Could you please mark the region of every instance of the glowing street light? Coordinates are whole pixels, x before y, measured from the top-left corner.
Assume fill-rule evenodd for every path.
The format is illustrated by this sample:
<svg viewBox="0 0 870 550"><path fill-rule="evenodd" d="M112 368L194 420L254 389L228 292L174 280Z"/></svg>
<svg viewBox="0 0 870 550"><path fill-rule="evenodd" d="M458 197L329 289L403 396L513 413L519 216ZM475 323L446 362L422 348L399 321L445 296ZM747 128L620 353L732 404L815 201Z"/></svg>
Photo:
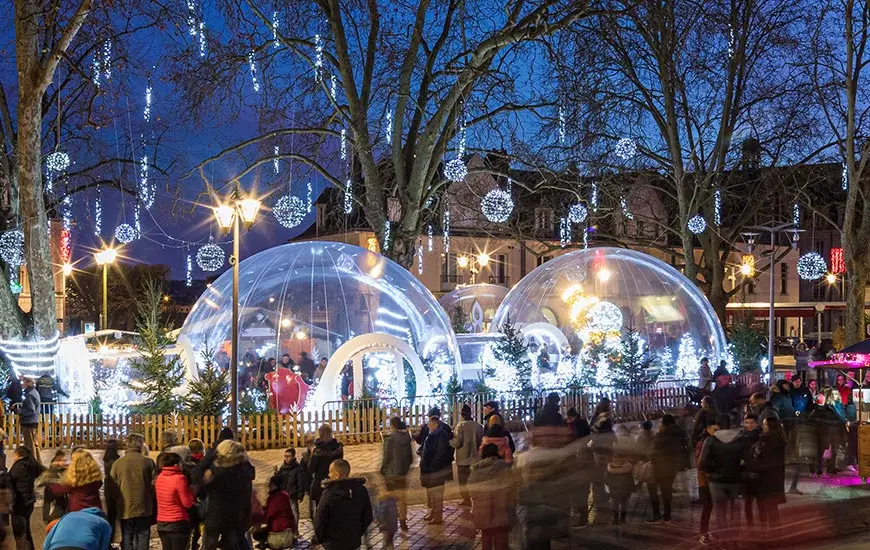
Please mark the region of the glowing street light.
<svg viewBox="0 0 870 550"><path fill-rule="evenodd" d="M100 321L100 327L102 331L108 328L108 302L107 297L108 293L107 286L107 281L108 267L114 263L118 254L117 250L111 247L108 247L94 254L97 265L102 267L102 281L103 285L102 300L102 313Z"/></svg>
<svg viewBox="0 0 870 550"><path fill-rule="evenodd" d="M837 275L834 273L828 273L825 275L825 279L828 285L833 285L837 283L838 279Z"/></svg>
<svg viewBox="0 0 870 550"><path fill-rule="evenodd" d="M64 277L68 277L72 274L73 270L73 268L72 264L68 263L64 263L62 266L62 273Z"/></svg>
<svg viewBox="0 0 870 550"><path fill-rule="evenodd" d="M469 263L469 257L467 256L460 256L456 259L458 267L464 269L468 267Z"/></svg>
<svg viewBox="0 0 870 550"><path fill-rule="evenodd" d="M477 260L478 264L482 267L486 267L488 264L490 260L490 256L486 252L482 252L484 253L480 253L477 257Z"/></svg>

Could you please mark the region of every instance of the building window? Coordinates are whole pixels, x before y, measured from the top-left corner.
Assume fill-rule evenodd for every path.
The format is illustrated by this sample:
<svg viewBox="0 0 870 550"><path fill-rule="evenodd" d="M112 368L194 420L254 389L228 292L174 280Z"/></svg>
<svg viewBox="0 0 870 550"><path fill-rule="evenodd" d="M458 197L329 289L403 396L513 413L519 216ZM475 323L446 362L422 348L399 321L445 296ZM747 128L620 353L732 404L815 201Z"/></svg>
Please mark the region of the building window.
<svg viewBox="0 0 870 550"><path fill-rule="evenodd" d="M755 279L750 279L747 283L747 293L750 294L754 295L755 293Z"/></svg>
<svg viewBox="0 0 870 550"><path fill-rule="evenodd" d="M454 252L449 254L442 254L442 282L449 283L456 283L460 282L459 279L457 261L457 256Z"/></svg>
<svg viewBox="0 0 870 550"><path fill-rule="evenodd" d="M537 259L537 266L540 266L549 261L552 259L552 256L538 256Z"/></svg>
<svg viewBox="0 0 870 550"><path fill-rule="evenodd" d="M506 255L496 255L496 262L494 268L494 282L497 284L507 284L507 274Z"/></svg>
<svg viewBox="0 0 870 550"><path fill-rule="evenodd" d="M535 230L540 231L554 231L554 212L552 209L544 208L537 208L535 211Z"/></svg>
<svg viewBox="0 0 870 550"><path fill-rule="evenodd" d="M788 288L789 268L786 263L782 263L780 270L780 293L784 295L788 293Z"/></svg>

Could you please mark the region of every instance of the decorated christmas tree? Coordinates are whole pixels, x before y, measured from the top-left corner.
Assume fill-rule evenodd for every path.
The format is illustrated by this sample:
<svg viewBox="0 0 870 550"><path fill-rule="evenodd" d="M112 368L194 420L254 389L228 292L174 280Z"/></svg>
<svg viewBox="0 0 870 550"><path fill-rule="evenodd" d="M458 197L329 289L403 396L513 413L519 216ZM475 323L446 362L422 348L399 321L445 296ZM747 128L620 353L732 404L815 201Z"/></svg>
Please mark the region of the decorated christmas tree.
<svg viewBox="0 0 870 550"><path fill-rule="evenodd" d="M132 412L139 414L169 414L177 412L180 404L180 398L175 392L184 382L184 371L179 356L166 357L166 348L174 342L168 335L172 327L165 319L161 308L162 290L154 280L147 280L143 286L142 298L137 307L137 326L138 336L136 340L137 347L142 358L134 362L133 367L138 373L138 379L124 382L127 387L137 392L141 399L140 403L131 407Z"/></svg>
<svg viewBox="0 0 870 550"><path fill-rule="evenodd" d="M514 387L526 392L532 390L532 363L528 353L528 346L525 341L520 330L516 329L508 318L501 328L501 336L493 347L493 354L495 359L503 364L513 375Z"/></svg>
<svg viewBox="0 0 870 550"><path fill-rule="evenodd" d="M464 334L469 332L469 325L470 321L469 316L465 313L460 304L457 303L454 308L451 314L451 322L452 328L455 334Z"/></svg>
<svg viewBox="0 0 870 550"><path fill-rule="evenodd" d="M631 384L648 381L649 377L647 372L654 362L649 353L649 349L640 337L639 332L632 328L628 328L620 342L618 359L612 364L612 383L616 386L623 389L629 388Z"/></svg>
<svg viewBox="0 0 870 550"><path fill-rule="evenodd" d="M185 411L189 414L195 416L208 416L221 417L225 412L230 398L229 385L229 372L220 370L214 362L214 351L206 344L201 354L204 366L199 372L198 377L190 382L188 393L184 400Z"/></svg>
<svg viewBox="0 0 870 550"><path fill-rule="evenodd" d="M679 380L686 380L696 377L700 364L693 337L688 333L684 333L680 340L677 359L673 376Z"/></svg>

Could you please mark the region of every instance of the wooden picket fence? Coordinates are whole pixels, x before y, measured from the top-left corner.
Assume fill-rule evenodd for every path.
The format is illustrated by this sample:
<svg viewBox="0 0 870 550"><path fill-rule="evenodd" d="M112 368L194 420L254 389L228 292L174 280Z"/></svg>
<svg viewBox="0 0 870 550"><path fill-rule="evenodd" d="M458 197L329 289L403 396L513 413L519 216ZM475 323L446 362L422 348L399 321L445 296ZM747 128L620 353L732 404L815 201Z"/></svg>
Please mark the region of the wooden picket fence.
<svg viewBox="0 0 870 550"><path fill-rule="evenodd" d="M583 416L591 416L595 406L605 396L612 401L612 415L617 423L657 418L666 413L682 409L688 403L684 380L672 384L641 386L629 392L611 389L568 388L541 390L529 393L473 394L422 396L397 400L361 399L330 404L319 411L304 411L292 414L269 413L241 416L238 438L249 450L259 450L301 447L316 437L319 427L324 424L331 426L335 437L345 444L377 443L382 441L382 434L388 431L390 418L397 415L412 427L423 425L433 407L439 409L443 420L451 425L459 421L461 405L468 403L478 421L483 421L483 404L491 399L499 402L501 413L513 431L524 430L544 404L546 395L553 391L560 393L562 414L573 407ZM200 438L207 446L216 439L227 419L178 415L137 415L115 416L108 415L42 414L39 430L43 448L68 448L79 446L91 449L104 448L108 439L122 440L129 433L142 433L149 448L158 450L163 432L171 430L184 442ZM17 445L23 440L17 414L6 415L5 424L7 445Z"/></svg>

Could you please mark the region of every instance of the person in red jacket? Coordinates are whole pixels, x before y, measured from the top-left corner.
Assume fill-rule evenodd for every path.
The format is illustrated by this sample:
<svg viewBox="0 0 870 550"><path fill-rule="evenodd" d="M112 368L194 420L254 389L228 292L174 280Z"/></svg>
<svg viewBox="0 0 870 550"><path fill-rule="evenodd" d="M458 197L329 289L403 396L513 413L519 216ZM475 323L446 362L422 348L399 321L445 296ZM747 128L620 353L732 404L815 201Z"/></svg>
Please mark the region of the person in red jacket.
<svg viewBox="0 0 870 550"><path fill-rule="evenodd" d="M160 473L155 482L157 509L157 529L164 550L187 550L191 533L188 510L194 505L194 496L190 488L189 483L181 468L181 457L175 453L165 452L158 456L157 463Z"/></svg>
<svg viewBox="0 0 870 550"><path fill-rule="evenodd" d="M63 495L67 495L67 512L75 512L92 507L102 509L100 492L103 482L103 472L99 465L90 453L84 449L77 449L71 454L69 465L58 483L49 484L50 492L56 497Z"/></svg>
<svg viewBox="0 0 870 550"><path fill-rule="evenodd" d="M261 549L266 547L276 550L280 550L292 548L295 542L294 534L297 530L297 520L293 514L290 498L287 492L282 489L282 477L273 475L269 482L269 492L261 525L255 529L254 537L261 545Z"/></svg>

